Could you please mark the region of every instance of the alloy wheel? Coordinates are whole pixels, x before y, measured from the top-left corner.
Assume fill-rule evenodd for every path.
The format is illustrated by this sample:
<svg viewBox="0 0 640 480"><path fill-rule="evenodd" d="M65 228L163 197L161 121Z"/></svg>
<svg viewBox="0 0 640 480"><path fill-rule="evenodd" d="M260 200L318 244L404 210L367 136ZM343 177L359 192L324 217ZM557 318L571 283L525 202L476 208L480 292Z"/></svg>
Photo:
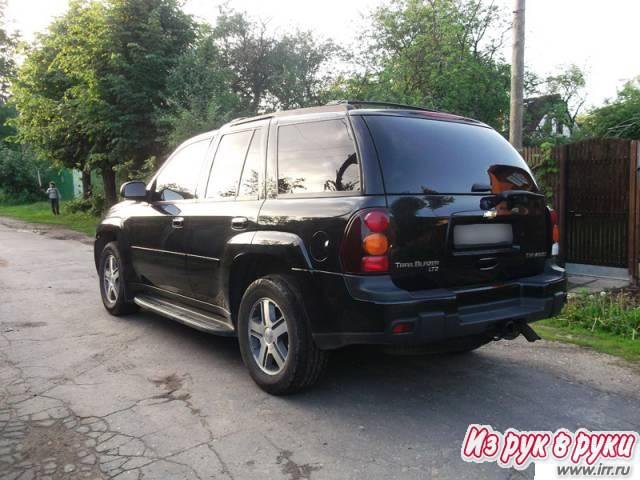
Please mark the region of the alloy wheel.
<svg viewBox="0 0 640 480"><path fill-rule="evenodd" d="M248 324L249 343L253 359L263 372L270 375L276 375L282 371L288 356L289 346L289 336L287 322L281 310L275 302L268 298L261 298L252 307Z"/></svg>
<svg viewBox="0 0 640 480"><path fill-rule="evenodd" d="M117 302L119 293L120 276L119 265L117 258L113 254L109 254L104 264L103 273L103 277L104 295L106 300L109 305L113 305Z"/></svg>

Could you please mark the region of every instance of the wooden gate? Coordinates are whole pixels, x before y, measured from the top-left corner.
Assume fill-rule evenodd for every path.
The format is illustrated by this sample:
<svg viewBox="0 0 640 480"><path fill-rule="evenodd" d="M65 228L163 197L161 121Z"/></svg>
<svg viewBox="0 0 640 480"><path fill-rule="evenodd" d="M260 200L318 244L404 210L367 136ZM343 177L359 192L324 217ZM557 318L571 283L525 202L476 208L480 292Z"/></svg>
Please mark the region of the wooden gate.
<svg viewBox="0 0 640 480"><path fill-rule="evenodd" d="M606 139L608 140L589 140L568 145L566 151L565 208L565 262L627 268L628 263L629 195L630 173L630 142L626 140Z"/></svg>
<svg viewBox="0 0 640 480"><path fill-rule="evenodd" d="M640 191L638 177L640 162L640 154L637 141L614 139L594 139L555 147L549 152L557 167L557 173L547 174L543 182L551 196L551 200L560 217L560 259L565 262L628 268L634 278L638 277L638 260L640 253ZM542 149L535 147L523 148L523 156L539 179L542 175L544 163Z"/></svg>

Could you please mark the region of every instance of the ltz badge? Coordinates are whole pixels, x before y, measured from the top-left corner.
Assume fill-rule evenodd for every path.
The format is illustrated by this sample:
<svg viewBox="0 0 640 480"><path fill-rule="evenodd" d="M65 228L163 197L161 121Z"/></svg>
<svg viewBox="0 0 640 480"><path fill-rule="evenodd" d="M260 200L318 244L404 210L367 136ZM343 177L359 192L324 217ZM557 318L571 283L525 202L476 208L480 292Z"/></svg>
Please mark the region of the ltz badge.
<svg viewBox="0 0 640 480"><path fill-rule="evenodd" d="M427 272L435 272L439 271L439 260L417 260L410 262L395 262L394 264L397 269L416 268L425 268Z"/></svg>

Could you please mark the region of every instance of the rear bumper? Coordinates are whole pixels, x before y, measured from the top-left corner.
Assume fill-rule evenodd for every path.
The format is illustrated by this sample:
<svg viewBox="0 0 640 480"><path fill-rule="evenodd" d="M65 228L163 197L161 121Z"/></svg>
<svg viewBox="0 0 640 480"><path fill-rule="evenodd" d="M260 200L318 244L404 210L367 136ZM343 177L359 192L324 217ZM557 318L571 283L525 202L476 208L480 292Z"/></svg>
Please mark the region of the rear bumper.
<svg viewBox="0 0 640 480"><path fill-rule="evenodd" d="M345 276L344 281L350 300L346 302L339 324L341 331L320 332L314 333L314 340L321 349L332 349L351 344L414 345L437 343L460 337L494 337L509 322L532 322L557 315L562 309L566 301L566 277L563 269L549 263L544 273L503 284L469 289L439 289L412 292L397 288L388 276L365 277ZM412 331L396 334L392 333L393 327L399 323L408 323Z"/></svg>

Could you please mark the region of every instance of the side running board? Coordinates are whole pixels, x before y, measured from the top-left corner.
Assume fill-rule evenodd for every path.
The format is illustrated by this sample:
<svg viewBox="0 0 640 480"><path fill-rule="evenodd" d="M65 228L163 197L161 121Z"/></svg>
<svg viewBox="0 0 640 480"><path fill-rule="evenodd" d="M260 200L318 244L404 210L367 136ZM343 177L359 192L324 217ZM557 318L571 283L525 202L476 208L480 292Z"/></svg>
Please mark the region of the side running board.
<svg viewBox="0 0 640 480"><path fill-rule="evenodd" d="M164 299L149 295L139 295L134 298L134 302L141 307L163 316L179 322L201 331L218 335L231 336L235 335L235 330L232 325L222 318L212 313L180 305L174 304Z"/></svg>

